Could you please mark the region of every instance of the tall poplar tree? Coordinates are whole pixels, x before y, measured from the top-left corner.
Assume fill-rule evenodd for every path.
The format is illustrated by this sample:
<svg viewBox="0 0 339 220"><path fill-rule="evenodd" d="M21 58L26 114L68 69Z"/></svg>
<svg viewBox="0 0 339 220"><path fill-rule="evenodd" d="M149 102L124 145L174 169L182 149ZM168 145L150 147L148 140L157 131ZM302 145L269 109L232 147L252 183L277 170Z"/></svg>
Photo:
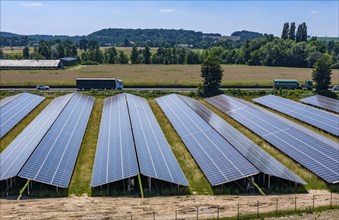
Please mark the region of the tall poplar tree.
<svg viewBox="0 0 339 220"><path fill-rule="evenodd" d="M288 39L289 29L289 23L287 22L285 23L284 24L281 36L281 38L285 40Z"/></svg>

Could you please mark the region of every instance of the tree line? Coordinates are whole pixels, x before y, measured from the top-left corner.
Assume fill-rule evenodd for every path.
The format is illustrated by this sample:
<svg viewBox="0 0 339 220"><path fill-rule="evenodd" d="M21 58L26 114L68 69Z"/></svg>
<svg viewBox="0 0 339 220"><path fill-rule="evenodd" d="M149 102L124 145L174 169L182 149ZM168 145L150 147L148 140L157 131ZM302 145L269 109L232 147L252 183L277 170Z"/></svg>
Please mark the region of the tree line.
<svg viewBox="0 0 339 220"><path fill-rule="evenodd" d="M93 40L88 40L84 38L76 42L68 39L64 40L40 41L39 45L35 47L33 52L29 53L28 48L25 48L21 57L14 57L14 59L23 58L28 59L57 59L65 56L78 57L79 61L88 64L98 63L121 64L200 64L204 62L209 55L218 58L221 64L239 64L250 65L273 66L298 67L313 67L315 62L324 54L328 55L331 64L331 68L339 68L339 42L329 41L327 42L319 40L315 37L307 40L307 28L306 23L299 24L297 29L294 22L290 23L284 23L281 38L271 35L267 35L257 38L240 42L226 41L217 41L214 46L208 49L195 49L184 47L175 47L159 46L156 52L152 54L149 45L142 48L134 46L129 56L122 51L119 51L113 46L103 50L100 49L100 42ZM6 55L0 50L0 58L13 58Z"/></svg>

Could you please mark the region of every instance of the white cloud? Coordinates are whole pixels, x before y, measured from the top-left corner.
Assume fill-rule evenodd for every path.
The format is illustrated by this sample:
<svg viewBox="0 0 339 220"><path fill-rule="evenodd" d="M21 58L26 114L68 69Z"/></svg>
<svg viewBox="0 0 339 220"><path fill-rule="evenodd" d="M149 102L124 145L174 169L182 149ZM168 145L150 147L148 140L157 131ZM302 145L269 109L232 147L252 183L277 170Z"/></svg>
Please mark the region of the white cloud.
<svg viewBox="0 0 339 220"><path fill-rule="evenodd" d="M28 7L38 7L42 6L42 3L37 2L33 2L31 3L24 3L20 4L21 6Z"/></svg>
<svg viewBox="0 0 339 220"><path fill-rule="evenodd" d="M319 12L317 11L313 11L315 10L311 11L310 10L310 14L319 14Z"/></svg>
<svg viewBox="0 0 339 220"><path fill-rule="evenodd" d="M174 12L174 9L159 9L159 12L162 13L169 13Z"/></svg>

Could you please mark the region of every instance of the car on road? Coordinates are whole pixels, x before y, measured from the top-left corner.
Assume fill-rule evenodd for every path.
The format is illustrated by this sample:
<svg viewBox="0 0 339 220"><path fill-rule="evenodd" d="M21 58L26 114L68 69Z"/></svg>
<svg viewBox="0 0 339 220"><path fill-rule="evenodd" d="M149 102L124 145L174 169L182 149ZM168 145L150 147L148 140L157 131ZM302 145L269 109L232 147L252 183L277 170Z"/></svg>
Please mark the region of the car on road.
<svg viewBox="0 0 339 220"><path fill-rule="evenodd" d="M334 85L332 89L333 90L335 90L333 91L339 90L339 85Z"/></svg>
<svg viewBox="0 0 339 220"><path fill-rule="evenodd" d="M36 89L39 90L49 90L50 89L49 86L43 85L37 85Z"/></svg>

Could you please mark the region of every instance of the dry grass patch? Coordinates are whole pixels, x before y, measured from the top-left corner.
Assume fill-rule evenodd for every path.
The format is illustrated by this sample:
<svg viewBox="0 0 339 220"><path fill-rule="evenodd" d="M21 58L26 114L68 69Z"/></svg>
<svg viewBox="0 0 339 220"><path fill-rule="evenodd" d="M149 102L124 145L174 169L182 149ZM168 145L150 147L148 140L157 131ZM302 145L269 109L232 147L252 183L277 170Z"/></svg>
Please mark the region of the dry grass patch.
<svg viewBox="0 0 339 220"><path fill-rule="evenodd" d="M95 101L89 121L86 130L84 137L77 160L74 171L72 177L69 189L69 195L75 195L80 196L84 194L91 195L91 189L90 185L95 155L98 136L100 125L103 106L104 98L97 98Z"/></svg>
<svg viewBox="0 0 339 220"><path fill-rule="evenodd" d="M189 183L189 189L192 194L212 195L213 193L211 186L206 178L194 160L191 155L171 124L154 99L148 99L148 101L156 118L170 145L184 173Z"/></svg>
<svg viewBox="0 0 339 220"><path fill-rule="evenodd" d="M38 84L44 84L52 86L62 85L67 86L75 86L75 79L81 77L115 77L123 80L126 86L134 86L138 85L151 86L197 86L201 81L200 73L201 65L146 65L142 64L136 65L123 65L119 64L109 65L103 65L83 66L62 70L2 70L0 73L1 81L1 85L13 85L34 86ZM308 68L269 67L259 66L231 65L222 65L224 72L222 83L224 85L251 85L255 84L264 85L272 85L272 80L277 78L288 79L296 79L300 81L311 79L311 74L312 70ZM339 84L339 74L332 74L332 80L333 84Z"/></svg>

